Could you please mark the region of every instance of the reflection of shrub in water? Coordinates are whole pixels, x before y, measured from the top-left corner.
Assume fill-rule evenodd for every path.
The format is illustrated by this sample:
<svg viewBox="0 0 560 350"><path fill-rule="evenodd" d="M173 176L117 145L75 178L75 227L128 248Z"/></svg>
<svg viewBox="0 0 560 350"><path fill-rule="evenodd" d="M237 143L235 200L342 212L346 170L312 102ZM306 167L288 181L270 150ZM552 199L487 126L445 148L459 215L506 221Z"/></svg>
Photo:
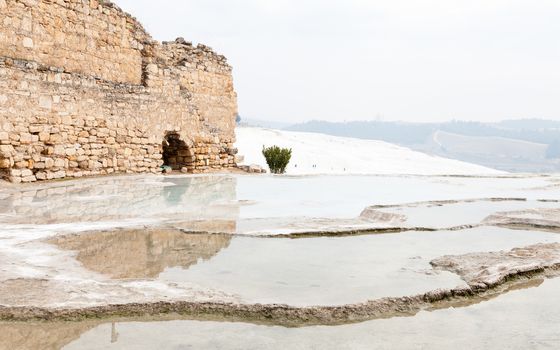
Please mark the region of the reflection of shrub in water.
<svg viewBox="0 0 560 350"><path fill-rule="evenodd" d="M196 202L209 205L217 201L224 202L236 200L236 188L237 182L236 178L227 176L197 176L199 177L165 178L164 183L174 184L171 186L164 186L162 189L162 195L166 202L172 204L177 204L186 201L196 199Z"/></svg>
<svg viewBox="0 0 560 350"><path fill-rule="evenodd" d="M165 179L163 183L172 183L176 185L172 186L164 186L162 189L162 195L166 202L170 204L176 204L180 203L187 190L189 186L189 183L183 184L178 184L174 181L169 179Z"/></svg>

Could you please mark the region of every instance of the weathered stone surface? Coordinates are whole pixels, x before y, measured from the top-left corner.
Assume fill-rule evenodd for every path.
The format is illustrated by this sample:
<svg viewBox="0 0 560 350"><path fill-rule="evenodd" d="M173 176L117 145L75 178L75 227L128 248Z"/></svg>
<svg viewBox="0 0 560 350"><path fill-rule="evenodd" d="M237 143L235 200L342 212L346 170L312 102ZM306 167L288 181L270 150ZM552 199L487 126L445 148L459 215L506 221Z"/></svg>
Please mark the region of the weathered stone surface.
<svg viewBox="0 0 560 350"><path fill-rule="evenodd" d="M264 169L260 166L255 164L250 164L252 165L243 165L239 166L239 170L240 169L243 171L250 173L266 173L266 170Z"/></svg>
<svg viewBox="0 0 560 350"><path fill-rule="evenodd" d="M249 166L249 172L254 173L265 173L266 171L266 170L262 168L262 167L258 165L253 164Z"/></svg>
<svg viewBox="0 0 560 350"><path fill-rule="evenodd" d="M162 164L166 164L177 170L184 168L191 172L202 172L235 166L234 132L237 104L230 67L224 58L203 45L194 46L183 39L165 43L155 42L136 20L108 1L101 2L76 0L37 0L32 2L21 0L0 0L3 18L0 22L0 144L10 149L0 149L0 177L16 182L27 181L117 173L145 172L160 173ZM29 169L33 174L25 176L11 170Z"/></svg>
<svg viewBox="0 0 560 350"><path fill-rule="evenodd" d="M539 229L548 230L556 232L560 229L560 209L556 208L541 208L539 209L531 209L516 211L496 213L486 218L484 222L485 224L516 228L524 228L529 227L535 229Z"/></svg>
<svg viewBox="0 0 560 350"><path fill-rule="evenodd" d="M524 275L539 273L548 269L558 270L560 267L560 243L543 243L520 248L515 248L510 251L476 253L472 253L461 255L453 255L445 256L431 261L431 265L435 268L452 272L458 274L469 286L472 290L486 290L500 285L513 278Z"/></svg>

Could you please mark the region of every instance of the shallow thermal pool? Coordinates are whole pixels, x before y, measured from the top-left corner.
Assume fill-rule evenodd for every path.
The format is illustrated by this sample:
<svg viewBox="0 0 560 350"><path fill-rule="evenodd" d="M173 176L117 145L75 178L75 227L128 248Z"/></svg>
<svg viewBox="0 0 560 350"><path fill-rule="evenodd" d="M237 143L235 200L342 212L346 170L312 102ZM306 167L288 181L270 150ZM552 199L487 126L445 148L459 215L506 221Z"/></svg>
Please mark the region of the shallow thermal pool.
<svg viewBox="0 0 560 350"><path fill-rule="evenodd" d="M498 177L494 178L407 176L245 176L213 175L205 176L131 176L19 186L3 185L0 192L0 305L11 307L32 306L60 310L128 304L187 301L241 304L285 304L298 308L310 306L340 306L388 297L410 296L467 285L452 269L434 269L429 262L446 255L504 251L541 243L559 243L558 229L526 225L522 231L495 226L499 222L484 220L497 212L516 212L509 217L556 223L555 212L560 206L560 188L557 177ZM559 322L554 295L560 293L560 279L545 280L527 279L529 289L513 291L476 305L419 313L415 316L328 327L287 328L240 323L188 321L105 323L101 321L66 323L0 323L0 344L10 344L10 348L24 348L35 341L43 328L49 335L48 345L90 348L167 348L310 348L394 348L395 339L402 348L437 348L436 343L445 349L453 339L476 348L507 344L512 346L544 347L559 341L550 322ZM547 216L538 215L546 209Z"/></svg>
<svg viewBox="0 0 560 350"><path fill-rule="evenodd" d="M512 290L496 298L484 301L473 299L473 304L432 311L422 311L412 317L397 317L336 326L317 326L297 328L234 322L214 321L177 320L155 321L145 320L115 321L0 323L0 333L3 341L0 348L11 349L163 349L376 349L557 349L560 342L558 327L560 323L560 305L557 301L560 288L560 278L545 280L536 280L527 284L524 289Z"/></svg>
<svg viewBox="0 0 560 350"><path fill-rule="evenodd" d="M560 305L557 301L560 284L560 279L545 280L542 285L510 292L495 299L463 308L453 308L420 313L413 317L398 317L355 324L327 327L288 328L260 326L240 323L181 321L154 323L125 323L116 325L115 330L118 335L115 343L110 343L111 324L99 326L84 334L76 342L69 345L68 349L87 349L89 344L101 343L108 347L135 345L146 348L147 343L140 341L139 334L151 344L170 348L174 346L219 349L296 349L300 348L343 349L447 349L451 348L458 349L557 349L560 343Z"/></svg>
<svg viewBox="0 0 560 350"><path fill-rule="evenodd" d="M507 250L540 242L560 242L560 235L541 232L514 231L497 228L483 227L464 231L417 232L337 238L275 239L234 238L227 247L210 259L192 266L188 269L177 267L168 268L161 273L158 278L169 282L188 281L241 296L244 301L255 303L284 303L297 306L310 305L331 305L355 303L383 297L413 295L439 288L451 288L464 284L458 276L449 272L433 270L428 262L434 258L448 254L462 254L471 252Z"/></svg>
<svg viewBox="0 0 560 350"><path fill-rule="evenodd" d="M206 176L173 176L167 177L145 176L118 177L12 187L0 188L0 223L33 225L71 223L74 230L96 229L106 222L110 226L131 225L135 223L155 225L173 223L187 229L234 233L256 233L322 230L331 230L340 227L371 227L372 223L355 222L365 208L372 205L402 204L428 201L477 199L494 197L527 199L529 203L515 202L472 204L460 203L429 215L423 208L406 208L411 214L411 224L429 224L436 227L443 227L463 224L507 205L518 207L549 207L557 204L533 201L547 199L559 200L560 190L555 178L545 177L482 178L474 177L382 176L252 176L210 175ZM475 214L463 215L474 210ZM196 221L202 225L192 225ZM383 226L383 222L373 226Z"/></svg>
<svg viewBox="0 0 560 350"><path fill-rule="evenodd" d="M130 230L58 237L49 241L56 246L76 252L76 258L86 269L106 275L114 279L145 279L159 281L166 284L193 283L209 290L218 290L237 296L243 303L282 303L294 306L339 305L363 302L384 297L410 296L441 288L449 289L466 284L455 273L433 270L429 261L444 255L457 255L475 252L492 252L543 243L560 242L560 235L548 232L513 230L495 227L478 227L461 231L409 232L345 237L321 237L294 239L276 238L232 237L226 235L189 234L173 231L146 232L142 230Z"/></svg>

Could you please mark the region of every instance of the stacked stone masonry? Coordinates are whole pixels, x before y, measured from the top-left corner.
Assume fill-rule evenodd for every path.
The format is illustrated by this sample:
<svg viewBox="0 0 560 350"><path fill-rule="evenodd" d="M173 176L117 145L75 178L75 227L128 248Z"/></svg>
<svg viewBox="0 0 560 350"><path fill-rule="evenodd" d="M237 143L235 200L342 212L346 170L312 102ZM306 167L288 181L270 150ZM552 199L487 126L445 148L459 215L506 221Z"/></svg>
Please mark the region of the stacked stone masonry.
<svg viewBox="0 0 560 350"><path fill-rule="evenodd" d="M164 162L175 169L187 168L191 173L235 167L234 129L237 112L236 94L233 87L232 70L225 58L203 45L194 46L182 39L161 43L154 41L136 20L111 3L92 0L0 0L0 176L14 182L21 182L117 173L159 173Z"/></svg>

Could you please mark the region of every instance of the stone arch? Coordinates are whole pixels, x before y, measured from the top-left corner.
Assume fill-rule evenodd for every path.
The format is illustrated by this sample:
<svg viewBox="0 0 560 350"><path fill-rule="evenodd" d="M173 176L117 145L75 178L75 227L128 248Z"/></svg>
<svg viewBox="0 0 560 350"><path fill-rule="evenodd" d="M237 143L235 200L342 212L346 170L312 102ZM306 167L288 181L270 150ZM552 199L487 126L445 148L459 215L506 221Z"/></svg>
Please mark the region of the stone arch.
<svg viewBox="0 0 560 350"><path fill-rule="evenodd" d="M9 161L11 160L3 158L0 155L0 179L8 180L9 178L10 171L9 168Z"/></svg>
<svg viewBox="0 0 560 350"><path fill-rule="evenodd" d="M189 144L189 143L182 139L179 133L175 132L167 132L162 143L162 154L164 165L170 167L174 170L181 170L185 168L190 172L194 171L196 157L193 149Z"/></svg>
<svg viewBox="0 0 560 350"><path fill-rule="evenodd" d="M14 164L13 158L12 157L15 152L13 146L9 145L0 145L0 179L8 179L12 168Z"/></svg>

